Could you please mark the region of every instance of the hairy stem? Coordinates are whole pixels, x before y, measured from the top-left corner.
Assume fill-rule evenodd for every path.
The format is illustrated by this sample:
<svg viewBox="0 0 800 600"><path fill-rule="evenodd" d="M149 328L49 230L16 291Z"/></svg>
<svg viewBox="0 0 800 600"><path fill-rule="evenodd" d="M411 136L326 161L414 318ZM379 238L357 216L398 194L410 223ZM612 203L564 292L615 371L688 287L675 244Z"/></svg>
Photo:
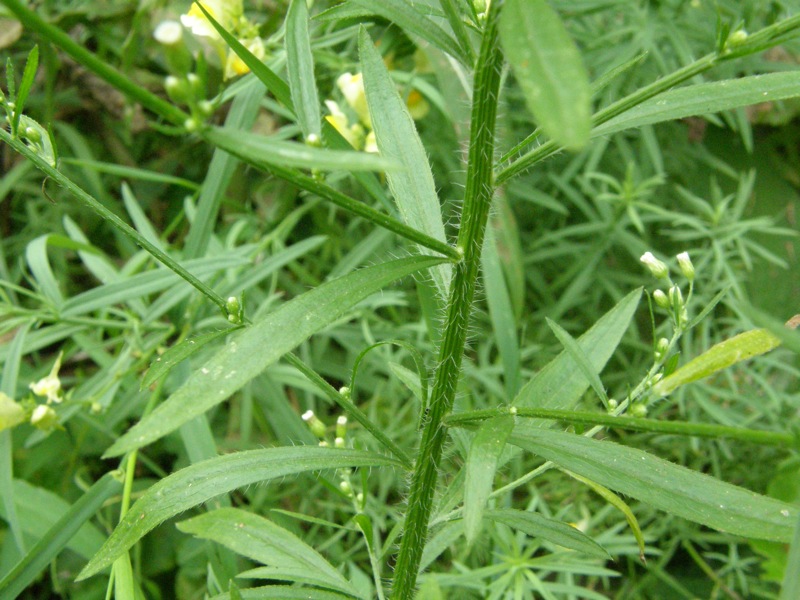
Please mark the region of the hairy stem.
<svg viewBox="0 0 800 600"><path fill-rule="evenodd" d="M458 246L463 252L463 259L455 267L439 356L439 364L431 396L430 411L426 420L411 485L403 534L396 566L392 598L396 600L412 599L425 540L438 474L438 466L446 436L442 420L452 407L459 378L470 314L480 262L480 255L493 192L492 174L495 126L502 59L498 38L498 16L501 2L495 0L488 15L475 73L466 190Z"/></svg>

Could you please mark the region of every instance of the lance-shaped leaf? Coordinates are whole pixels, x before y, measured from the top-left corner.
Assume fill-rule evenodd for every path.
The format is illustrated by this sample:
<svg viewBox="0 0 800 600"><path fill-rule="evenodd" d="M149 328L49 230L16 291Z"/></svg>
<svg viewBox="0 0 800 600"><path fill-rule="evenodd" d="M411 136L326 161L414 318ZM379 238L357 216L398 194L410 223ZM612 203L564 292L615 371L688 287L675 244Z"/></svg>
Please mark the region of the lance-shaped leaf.
<svg viewBox="0 0 800 600"><path fill-rule="evenodd" d="M600 441L578 435L536 428L524 421L517 423L510 442L551 461L564 468L664 511L721 531L750 538L787 542L791 539L793 525L798 517L798 507L761 495L667 461L640 450L605 441Z"/></svg>
<svg viewBox="0 0 800 600"><path fill-rule="evenodd" d="M366 31L362 29L359 36L359 48L367 103L380 154L387 159L402 165L402 169L387 172L386 177L393 196L405 223L437 240L446 241L440 205L427 155L414 125L413 120L392 79L380 55ZM443 297L447 297L451 270L449 265L442 265L431 272L438 291Z"/></svg>
<svg viewBox="0 0 800 600"><path fill-rule="evenodd" d="M242 555L262 564L294 571L300 576L313 576L315 584L354 595L359 595L351 583L318 552L295 535L265 518L240 509L230 508L222 508L181 522L177 525L178 529L186 533L190 533L199 538L213 540Z"/></svg>
<svg viewBox="0 0 800 600"><path fill-rule="evenodd" d="M544 539L552 543L584 553L590 556L606 559L610 557L609 553L600 545L581 531L563 522L548 518L540 514L536 513L511 509L486 511L486 518L499 522L533 537Z"/></svg>
<svg viewBox="0 0 800 600"><path fill-rule="evenodd" d="M564 351L537 373L531 381L524 386L513 402L515 406L560 409L572 409L589 386L587 379L579 375L580 371L572 355ZM599 373L613 353L628 326L636 308L642 291L636 289L624 298L589 330L576 341L595 373ZM533 421L540 426L550 426L551 422L543 421Z"/></svg>
<svg viewBox="0 0 800 600"><path fill-rule="evenodd" d="M308 6L305 0L292 0L287 13L286 22L286 37L287 69L292 100L294 104L299 124L306 139L312 134L319 140L321 136L321 119L318 95L314 73L314 65L308 29Z"/></svg>
<svg viewBox="0 0 800 600"><path fill-rule="evenodd" d="M512 67L524 95L528 107L544 132L559 144L570 150L579 150L589 141L591 118L591 90L587 73L578 50L557 14L545 0L507 0L501 13L500 32L503 49Z"/></svg>
<svg viewBox="0 0 800 600"><path fill-rule="evenodd" d="M491 492L495 473L500 455L514 426L514 418L509 416L486 421L480 428L473 439L467 458L466 469L466 480L464 490L464 521L465 533L468 543L472 544L480 531L485 504Z"/></svg>
<svg viewBox="0 0 800 600"><path fill-rule="evenodd" d="M154 441L221 402L263 371L267 367L316 332L327 326L360 301L395 280L415 272L441 263L444 259L418 255L365 268L324 284L288 302L258 322L231 337L230 341L199 369L192 373L186 382L161 405L114 443L106 452L106 456L116 456Z"/></svg>
<svg viewBox="0 0 800 600"><path fill-rule="evenodd" d="M161 480L148 489L134 504L103 546L79 575L79 579L84 579L104 569L148 532L167 519L220 495L244 486L309 471L366 466L400 466L399 462L377 454L357 450L299 446L246 451L221 456L191 465Z"/></svg>
<svg viewBox="0 0 800 600"><path fill-rule="evenodd" d="M780 345L780 339L766 329L756 329L745 332L712 346L709 350L693 359L653 386L653 393L657 396L666 396L680 386L703 378L735 364L770 351Z"/></svg>
<svg viewBox="0 0 800 600"><path fill-rule="evenodd" d="M463 64L471 66L470 56L468 52L457 43L450 34L441 27L421 9L427 3L416 3L405 0L351 0L352 4L362 8L368 13L376 14L394 23L401 28L414 35L419 37L439 49L458 59Z"/></svg>
<svg viewBox="0 0 800 600"><path fill-rule="evenodd" d="M599 126L592 131L592 137L607 135L630 128L699 115L709 114L764 102L771 102L800 96L800 72L795 70L692 85L668 91L648 100Z"/></svg>
<svg viewBox="0 0 800 600"><path fill-rule="evenodd" d="M327 170L342 170L357 171L361 170L388 171L398 169L399 162L370 153L362 152L316 148L302 143L280 140L273 137L232 129L213 127L203 132L203 137L220 148L248 163L257 166L264 164L286 167Z"/></svg>

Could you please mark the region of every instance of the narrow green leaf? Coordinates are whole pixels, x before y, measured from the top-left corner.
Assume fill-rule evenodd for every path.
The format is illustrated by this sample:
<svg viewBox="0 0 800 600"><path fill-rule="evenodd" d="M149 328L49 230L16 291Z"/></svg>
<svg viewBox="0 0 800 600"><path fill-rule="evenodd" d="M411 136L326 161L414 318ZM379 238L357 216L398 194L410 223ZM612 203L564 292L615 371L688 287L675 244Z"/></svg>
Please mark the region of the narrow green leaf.
<svg viewBox="0 0 800 600"><path fill-rule="evenodd" d="M260 60L235 37L224 29L204 7L201 1L197 5L215 29L232 50L245 64L273 95L290 110L294 110L293 104L289 87L286 82Z"/></svg>
<svg viewBox="0 0 800 600"><path fill-rule="evenodd" d="M113 495L119 493L123 485L109 473L100 479L80 498L70 508L48 531L25 556L0 582L0 598L14 598L36 579L44 568L51 562L88 520L94 517L105 501Z"/></svg>
<svg viewBox="0 0 800 600"><path fill-rule="evenodd" d="M302 588L295 586L279 586L272 585L268 586L245 589L240 591L241 597L245 600L272 600L277 599L298 600L298 594L301 593L303 600L350 600L352 596L333 592L306 587ZM224 593L210 598L210 600L236 600L228 593Z"/></svg>
<svg viewBox="0 0 800 600"><path fill-rule="evenodd" d="M487 228L481 260L486 298L495 339L503 366L505 387L508 399L513 398L519 391L521 375L520 352L518 339L517 322L506 279L501 264L498 250L496 237L492 228Z"/></svg>
<svg viewBox="0 0 800 600"><path fill-rule="evenodd" d="M589 142L591 119L591 89L587 73L578 50L557 14L545 0L507 0L501 14L500 35L504 51L520 85L528 107L545 133L559 144L570 150L579 150Z"/></svg>
<svg viewBox="0 0 800 600"><path fill-rule="evenodd" d="M147 490L134 504L100 550L79 575L78 579L85 579L104 569L148 532L165 520L217 496L241 487L308 471L365 466L399 466L398 462L377 454L353 450L304 446L274 448L241 452L221 456L189 466L159 481Z"/></svg>
<svg viewBox="0 0 800 600"><path fill-rule="evenodd" d="M532 537L545 539L549 542L592 556L604 559L610 558L609 553L600 545L581 531L563 522L545 517L537 513L511 509L487 511L485 515L488 519L505 524Z"/></svg>
<svg viewBox="0 0 800 600"><path fill-rule="evenodd" d="M21 81L14 100L14 115L12 127L12 131L18 131L20 120L31 88L33 84L38 66L38 62L39 52L38 45L35 45L28 54Z"/></svg>
<svg viewBox="0 0 800 600"><path fill-rule="evenodd" d="M203 137L218 147L248 163L257 166L264 164L288 167L326 170L369 171L391 171L400 167L401 163L392 157L385 157L365 152L334 150L313 147L302 143L281 140L254 133L217 127L213 127L203 132Z"/></svg>
<svg viewBox="0 0 800 600"><path fill-rule="evenodd" d="M406 224L442 242L446 241L441 209L430 165L426 153L407 108L398 91L381 57L366 30L362 29L359 35L359 52L362 64L365 92L378 147L381 155L402 165L402 169L386 173L388 184L403 219ZM441 297L447 297L451 271L450 265L442 265L432 271L433 278Z"/></svg>
<svg viewBox="0 0 800 600"><path fill-rule="evenodd" d="M610 504L622 512L638 544L640 555L640 560L645 563L645 542L644 537L637 519L630 507L618 496L614 492L592 480L564 469L567 474L588 486Z"/></svg>
<svg viewBox="0 0 800 600"><path fill-rule="evenodd" d="M510 442L551 461L562 467L664 511L718 530L743 537L787 542L791 539L792 527L798 517L798 507L761 495L667 461L640 450L605 441L599 441L578 435L535 428L524 422L518 422Z"/></svg>
<svg viewBox="0 0 800 600"><path fill-rule="evenodd" d="M779 600L792 600L800 597L800 515L797 516L794 529L794 533L787 560L785 573L781 588Z"/></svg>
<svg viewBox="0 0 800 600"><path fill-rule="evenodd" d="M570 334L551 319L546 319L548 325L577 366L578 369L586 379L602 401L605 406L608 406L608 397L598 373L592 366L586 354Z"/></svg>
<svg viewBox="0 0 800 600"><path fill-rule="evenodd" d="M604 136L630 128L699 115L709 114L764 102L771 102L800 96L800 71L795 70L783 72L772 73L693 85L671 90L658 95L638 105L592 130L592 137Z"/></svg>
<svg viewBox="0 0 800 600"><path fill-rule="evenodd" d="M715 345L654 385L652 391L656 396L666 396L682 385L701 379L740 362L765 353L780 345L780 339L766 329L756 329L742 333Z"/></svg>
<svg viewBox="0 0 800 600"><path fill-rule="evenodd" d="M583 377L576 376L577 365L571 355L564 351L535 375L533 379L525 385L513 402L515 406L560 409L572 409L589 386L588 381ZM600 372L613 353L627 328L638 304L642 290L635 290L629 294L597 322L593 327L577 340L577 344L588 359L594 372ZM542 427L549 426L548 421L533 421Z"/></svg>
<svg viewBox="0 0 800 600"><path fill-rule="evenodd" d="M316 136L317 140L321 140L321 124L320 107L314 72L314 65L308 29L308 6L305 0L291 0L286 19L286 35L285 44L287 56L287 68L291 95L296 111L296 115L303 134L307 140L311 134Z"/></svg>
<svg viewBox="0 0 800 600"><path fill-rule="evenodd" d="M401 259L365 268L324 284L286 303L263 319L237 334L200 369L194 372L184 384L154 411L115 442L105 456L116 456L147 444L174 430L182 424L223 401L260 373L268 366L313 334L336 320L350 308L368 296L395 280L420 270L439 264L444 259L424 256Z"/></svg>
<svg viewBox="0 0 800 600"><path fill-rule="evenodd" d="M240 578L277 580L278 581L287 581L307 586L316 586L333 590L337 586L332 586L328 580L315 571L307 568L280 566L275 567L259 567L245 571L236 576ZM346 594L348 598L356 597L363 598L358 592L350 587L351 591ZM308 589L303 586L303 590Z"/></svg>
<svg viewBox="0 0 800 600"><path fill-rule="evenodd" d="M356 595L358 594L349 581L319 553L288 530L273 523L265 518L240 509L230 508L222 508L176 524L181 532L192 534L199 538L212 540L223 545L241 555L268 566L283 568L296 569L299 573L312 574L320 586Z"/></svg>
<svg viewBox="0 0 800 600"><path fill-rule="evenodd" d="M91 289L76 295L65 302L61 308L61 315L65 317L73 317L86 314L92 311L128 301L150 294L162 292L170 288L174 290L182 285L178 274L167 268L157 268ZM243 255L244 253L238 250L212 258L192 259L184 263L184 268L192 271L193 275L198 278L207 278L228 268L245 266L249 262Z"/></svg>
<svg viewBox="0 0 800 600"><path fill-rule="evenodd" d="M12 491L20 529L35 540L44 537L57 521L65 515L72 506L57 494L46 489L34 486L21 479L14 479L12 485L8 485L8 491ZM92 556L103 543L104 537L97 528L87 521L69 540L66 547L87 560ZM6 506L0 504L0 518L9 520Z"/></svg>
<svg viewBox="0 0 800 600"><path fill-rule="evenodd" d="M139 390L143 390L168 373L173 367L191 356L207 344L223 336L231 334L236 329L228 328L201 334L185 340L171 347L162 355L153 362L145 375L142 379Z"/></svg>
<svg viewBox="0 0 800 600"><path fill-rule="evenodd" d="M350 0L352 4L355 4L394 23L404 30L421 38L435 47L456 58L464 65L472 66L468 53L454 40L452 36L438 25L430 18L418 9L414 2L409 2L405 0Z"/></svg>
<svg viewBox="0 0 800 600"><path fill-rule="evenodd" d="M190 229L185 242L184 251L184 259L198 258L205 255L215 226L224 195L240 163L237 158L218 148L214 152L199 193L195 218L190 225ZM224 126L229 130L249 131L254 123L266 91L265 87L254 81L253 85L244 88L238 93L231 104Z"/></svg>
<svg viewBox="0 0 800 600"><path fill-rule="evenodd" d="M496 418L485 422L480 428L473 439L469 449L466 465L466 479L464 489L464 512L463 512L465 535L470 546L474 542L480 532L485 505L492 490L494 478L500 455L514 426L514 418L509 416Z"/></svg>

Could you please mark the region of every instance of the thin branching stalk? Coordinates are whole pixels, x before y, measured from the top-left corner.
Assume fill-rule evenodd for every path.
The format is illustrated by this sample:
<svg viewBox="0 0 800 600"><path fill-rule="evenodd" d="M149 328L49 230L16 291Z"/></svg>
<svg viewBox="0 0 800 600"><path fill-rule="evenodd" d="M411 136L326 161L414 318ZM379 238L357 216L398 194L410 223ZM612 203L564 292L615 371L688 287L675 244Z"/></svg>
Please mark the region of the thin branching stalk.
<svg viewBox="0 0 800 600"><path fill-rule="evenodd" d="M446 436L442 421L453 405L466 341L467 330L480 262L480 256L493 193L492 175L495 127L502 60L498 37L498 16L502 2L495 1L492 5L487 18L475 74L467 173L467 183L458 246L463 252L463 260L456 265L447 308L437 370L431 397L430 410L426 420L411 485L402 539L396 567L392 598L396 600L410 599L413 595L422 553L427 535L432 503L438 477L438 466Z"/></svg>

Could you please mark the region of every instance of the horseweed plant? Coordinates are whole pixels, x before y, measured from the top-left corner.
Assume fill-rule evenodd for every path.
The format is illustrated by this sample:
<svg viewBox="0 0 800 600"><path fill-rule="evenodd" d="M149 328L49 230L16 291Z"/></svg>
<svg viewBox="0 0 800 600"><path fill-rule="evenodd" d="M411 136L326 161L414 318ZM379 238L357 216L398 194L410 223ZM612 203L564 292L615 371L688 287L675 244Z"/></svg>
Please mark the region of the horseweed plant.
<svg viewBox="0 0 800 600"><path fill-rule="evenodd" d="M54 46L92 78L145 112L155 134L208 144L215 151L202 186L160 234L126 183L121 193L135 226L128 225L96 179L77 174L93 161L60 158L55 149L62 134L78 149L73 129L45 126L25 112L35 85L39 50L30 51L19 83L9 60L0 139L57 188L60 204L75 199L118 233L131 262L119 270L64 212L66 235L40 235L26 247L30 286L4 282L7 345L0 403L3 513L18 562L1 572L0 597L16 598L67 545L89 560L68 585L91 598L88 579L111 568L106 597L140 598L149 587L148 553L133 552L151 530L191 508L197 513L176 526L208 550L208 563L181 566L185 585L217 598L315 598L570 597L636 597L636 582L612 583L619 571L608 561L633 556L658 579L683 587L663 569L680 545L719 591L748 583L745 564L719 575L705 562L729 555L697 552L694 545L752 540L754 550L776 561L786 600L800 588L800 513L793 502L760 495L630 445L594 438L615 430L737 441L792 452L797 434L746 427L751 417L711 424L675 420L668 410L684 407L683 386L797 339L771 322L724 341L680 365L680 349L697 349L695 334L725 297L703 273L715 253L734 252L721 241L680 250L671 268L647 249L644 235L666 212L653 199L664 177L635 181L640 174L628 163L623 184L597 170L609 140L628 130L642 131L655 158L654 125L799 96L797 69L734 77L728 66L795 39L800 16L777 17L748 33L721 11L704 56L681 64L659 61L666 70L631 92L620 82L642 68L642 55L609 65L582 55L557 10L544 0L441 1L353 0L339 4L290 0L284 21L245 11L241 1L205 1L152 25L164 95L137 83L18 0L1 0L8 14L45 44L50 65ZM32 426L27 445L51 443L59 430L101 439L103 459L121 457L118 469L97 478L44 529L29 530L31 489L12 480L12 434ZM521 348L520 325L539 331L542 318L527 321L524 260L506 195L530 196L537 212L559 214L548 231L539 224L531 260L577 256L564 240L579 233L555 195L528 191L549 157L565 169L549 178L590 222L583 233L598 240L550 283L538 272L528 278L548 305L548 325L563 350L547 363L546 332ZM303 193L300 206L258 206L274 230L245 215L222 237L217 223L232 176L241 163L275 178L265 189L283 195L278 180ZM606 280L601 260L633 264L637 255L659 286L648 293L654 345L644 362L635 361L638 384L623 379L618 347L632 324L640 329L638 275ZM65 299L48 261L47 247L74 251L102 284ZM497 123L531 120L501 111L518 103L533 116L536 128L508 151ZM214 425L224 402L242 425L219 454ZM576 339L555 321L582 307L595 323ZM162 186L194 184L144 169L106 170ZM26 357L55 344L63 351L37 379ZM423 146L423 131L434 113L452 125L437 145ZM409 275L415 278L418 314L388 286ZM296 261L326 244L332 271L321 273ZM585 306L594 286L616 302L601 316ZM568 181L613 189L592 206ZM307 222L330 234L284 244L292 230ZM494 343L478 339L485 315L474 307L485 296ZM610 7L567 11L585 27ZM599 374L612 358L618 370L611 397ZM145 446L181 455L173 473ZM652 509L677 517L672 534L652 517ZM189 228L180 249L167 243L187 216ZM681 534L667 550L647 548L656 537ZM240 591L236 579L269 579L270 584ZM332 429L320 398L342 411ZM31 394L21 396L16 381L30 370ZM93 516L112 531L100 546ZM697 82L712 67L724 75L719 81ZM247 448L255 421L266 437ZM335 357L356 355L349 375ZM303 476L307 489L292 489L288 475ZM122 498L115 528L109 501ZM721 532L714 538L690 528L700 525ZM559 508L551 498L574 498L574 505ZM405 239L406 250L391 245L391 235ZM158 478L148 488L139 468ZM527 359L539 367L534 374L522 369ZM241 572L241 558L260 566ZM602 505L575 489L599 494ZM652 567L643 559L664 552ZM96 460L80 479L100 469Z"/></svg>

